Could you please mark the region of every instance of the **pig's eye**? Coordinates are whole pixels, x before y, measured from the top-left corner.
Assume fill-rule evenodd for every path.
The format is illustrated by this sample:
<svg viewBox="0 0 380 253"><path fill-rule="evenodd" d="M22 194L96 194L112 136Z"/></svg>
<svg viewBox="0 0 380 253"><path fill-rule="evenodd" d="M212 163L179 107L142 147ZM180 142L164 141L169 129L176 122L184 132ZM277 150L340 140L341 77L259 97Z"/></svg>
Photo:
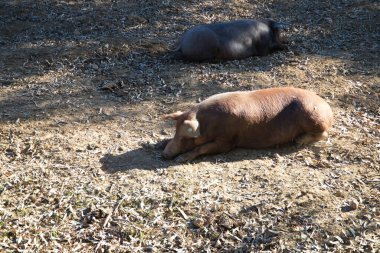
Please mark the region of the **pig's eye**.
<svg viewBox="0 0 380 253"><path fill-rule="evenodd" d="M192 128L188 128L187 130L190 134L193 130Z"/></svg>

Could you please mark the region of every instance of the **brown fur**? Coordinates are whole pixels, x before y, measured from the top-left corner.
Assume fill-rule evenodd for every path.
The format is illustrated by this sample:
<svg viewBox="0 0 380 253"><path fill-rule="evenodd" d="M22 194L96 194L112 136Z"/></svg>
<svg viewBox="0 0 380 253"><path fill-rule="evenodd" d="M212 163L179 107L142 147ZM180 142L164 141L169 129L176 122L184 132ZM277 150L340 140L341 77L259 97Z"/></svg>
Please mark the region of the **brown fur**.
<svg viewBox="0 0 380 253"><path fill-rule="evenodd" d="M290 142L295 140L300 146L326 138L328 129L332 126L333 116L330 106L320 97L314 93L306 90L288 87L244 92L232 92L215 95L198 104L185 113L178 112L166 117L177 121L175 137L168 143L162 155L167 158L172 158L180 154L178 160L183 162L192 160L200 155L226 152L236 147L247 148L266 148ZM199 131L195 135L193 131Z"/></svg>

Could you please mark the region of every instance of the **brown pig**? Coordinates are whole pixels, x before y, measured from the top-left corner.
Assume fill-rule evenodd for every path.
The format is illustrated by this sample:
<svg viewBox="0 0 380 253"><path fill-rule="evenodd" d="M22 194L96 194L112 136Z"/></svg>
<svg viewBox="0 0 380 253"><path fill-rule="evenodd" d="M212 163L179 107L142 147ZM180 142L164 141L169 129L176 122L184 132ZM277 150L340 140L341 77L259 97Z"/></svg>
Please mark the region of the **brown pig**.
<svg viewBox="0 0 380 253"><path fill-rule="evenodd" d="M214 95L201 102L186 112L177 112L163 116L167 119L176 120L176 132L174 138L169 141L162 154L165 158L171 159L177 156L176 161L181 162L188 162L201 155L227 152L234 148L266 148L295 141L299 145L304 145L327 138L327 131L332 126L333 118L333 113L327 102L313 92L302 89L290 87L281 87L252 91L230 92Z"/></svg>
<svg viewBox="0 0 380 253"><path fill-rule="evenodd" d="M272 51L284 48L280 39L280 29L287 28L287 24L275 22L271 20L256 21L254 20L238 20L234 21L200 25L193 28L184 33L175 50L181 53L183 57L193 61L198 61L214 59L226 59L230 60L246 58L252 56L262 56L266 55Z"/></svg>

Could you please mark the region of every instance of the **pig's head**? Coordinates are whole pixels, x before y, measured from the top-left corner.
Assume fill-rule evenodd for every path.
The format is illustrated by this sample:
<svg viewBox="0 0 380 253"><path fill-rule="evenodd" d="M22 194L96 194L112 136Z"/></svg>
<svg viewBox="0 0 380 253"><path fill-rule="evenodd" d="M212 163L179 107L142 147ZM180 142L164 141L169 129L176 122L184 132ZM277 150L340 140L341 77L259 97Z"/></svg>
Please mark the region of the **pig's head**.
<svg viewBox="0 0 380 253"><path fill-rule="evenodd" d="M288 23L276 22L272 20L265 20L266 24L270 27L272 34L272 46L271 44L272 49L276 50L279 49L285 49L285 45L284 47L283 43L286 43L285 37L281 36L281 30L286 30L290 28L290 26Z"/></svg>
<svg viewBox="0 0 380 253"><path fill-rule="evenodd" d="M194 113L190 113L188 112L184 113L180 112L176 112L171 114L166 115L162 118L167 119L176 120L176 132L174 138L170 140L170 141L166 146L162 154L163 158L171 159L180 154L184 153L193 149L196 145L195 141L200 135L200 128L198 120L196 118Z"/></svg>

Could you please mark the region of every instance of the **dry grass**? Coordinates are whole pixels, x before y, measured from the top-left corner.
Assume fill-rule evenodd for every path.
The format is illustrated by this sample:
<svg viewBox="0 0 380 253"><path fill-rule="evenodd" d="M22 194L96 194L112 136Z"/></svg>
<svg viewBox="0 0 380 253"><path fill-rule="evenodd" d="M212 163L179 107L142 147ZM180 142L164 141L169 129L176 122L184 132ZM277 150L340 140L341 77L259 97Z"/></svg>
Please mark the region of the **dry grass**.
<svg viewBox="0 0 380 253"><path fill-rule="evenodd" d="M279 252L291 251L378 252L380 248L380 145L379 4L375 1L283 1L279 0L259 1L244 0L224 1L70 1L40 1L1 1L0 9L0 251L7 252ZM235 90L247 90L289 85L315 90L332 105L335 116L335 123L328 142L300 149L290 146L265 150L237 150L226 154L204 157L190 164L182 165L160 159L159 142L170 137L174 130L171 124L160 121L161 114L183 108L212 94ZM176 58L167 51L185 29L200 23L241 18L267 18L292 23L292 28L285 33L290 49L265 57L226 62L190 63Z"/></svg>

